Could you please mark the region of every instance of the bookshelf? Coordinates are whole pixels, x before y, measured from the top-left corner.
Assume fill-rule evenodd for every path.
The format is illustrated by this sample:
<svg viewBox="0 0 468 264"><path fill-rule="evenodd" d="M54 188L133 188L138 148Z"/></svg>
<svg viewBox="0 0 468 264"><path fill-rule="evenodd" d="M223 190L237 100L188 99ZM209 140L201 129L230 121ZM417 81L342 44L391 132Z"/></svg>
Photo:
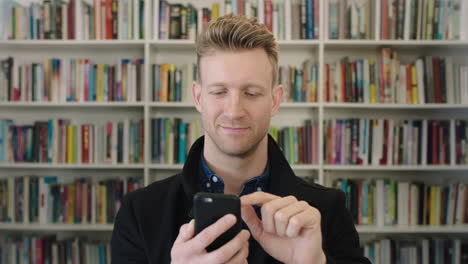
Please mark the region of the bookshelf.
<svg viewBox="0 0 468 264"><path fill-rule="evenodd" d="M1 225L0 230L5 231L10 231L33 232L37 233L40 232L51 232L49 231L58 232L111 232L114 226L110 224L33 224L35 225L27 224L14 224L6 223Z"/></svg>
<svg viewBox="0 0 468 264"><path fill-rule="evenodd" d="M151 65L155 63L173 63L177 65L196 62L194 41L190 40L159 40L155 34L159 25L158 17L159 1L145 0L145 20L144 24L145 38L136 40L0 40L0 59L9 56L39 60L46 58L76 57L80 58L89 57L105 63L115 63L116 54L121 58L143 58L145 62L144 66L143 101L137 102L0 102L0 119L10 118L24 122L54 118L68 118L82 122L90 120L117 120L121 117L144 119L144 139L146 143L144 150L144 162L140 164L21 164L0 164L0 177L12 175L38 175L63 174L65 178L77 175L95 173L103 177L111 177L113 172L120 171L124 174L141 177L146 185L174 174L182 169L182 164L155 164L151 162L151 117L183 117L185 121L196 120L199 116L191 102L152 102ZM324 64L346 56L353 58L378 57L382 47L389 47L396 51L403 62L409 62L421 55L454 56L458 63L468 64L468 27L462 26L461 30L465 32L461 40L381 40L377 28L373 39L363 40L328 39L328 16L320 16L318 39L308 40L278 40L281 52L279 65L293 65L300 66L305 58L310 58L319 65L317 102L283 103L279 113L272 119L272 125L283 125L298 126L307 118L318 122L318 164L291 166L300 177L312 176L321 184L330 186L334 178L363 177L369 179L384 177L419 178L430 181L443 182L440 175L450 179L468 183L468 165L338 165L330 165L325 162L322 151L324 147L324 121L329 119L364 118L375 118L410 119L424 118L467 119L468 113L468 104L411 104L391 103L381 104L359 103L340 103L326 102L324 98ZM376 227L372 226L358 226L358 232L365 235L380 234L421 234L468 235L466 224L455 226L411 226L407 227L395 226ZM110 232L113 225L48 224L40 225L34 224L0 223L0 230L57 232L66 231L97 231ZM327 14L328 0L319 0L320 14ZM215 1L200 1L201 5Z"/></svg>

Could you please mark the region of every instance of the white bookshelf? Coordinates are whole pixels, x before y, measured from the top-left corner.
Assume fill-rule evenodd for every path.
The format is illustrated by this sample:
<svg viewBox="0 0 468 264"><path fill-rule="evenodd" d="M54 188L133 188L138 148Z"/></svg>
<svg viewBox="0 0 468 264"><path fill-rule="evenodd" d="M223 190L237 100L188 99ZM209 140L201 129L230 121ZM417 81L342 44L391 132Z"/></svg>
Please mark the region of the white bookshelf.
<svg viewBox="0 0 468 264"><path fill-rule="evenodd" d="M398 104L394 103L382 104L353 103L323 103L323 108L334 109L390 109L388 110L395 109L402 109L406 110L417 109L435 109L433 110L442 109L468 109L468 104L437 104L433 103L423 104Z"/></svg>
<svg viewBox="0 0 468 264"><path fill-rule="evenodd" d="M386 227L363 226L357 226L357 231L361 234L382 234L386 235L395 234L424 234L453 235L462 233L466 233L468 226L466 225L456 225L452 226L401 226L392 227L384 226Z"/></svg>
<svg viewBox="0 0 468 264"><path fill-rule="evenodd" d="M0 108L14 108L18 107L35 108L47 108L51 107L58 108L72 108L76 107L81 108L88 108L92 107L101 108L105 107L112 108L142 108L146 104L137 102L136 103L120 102L71 102L63 103L55 102L57 103L39 102L0 102Z"/></svg>
<svg viewBox="0 0 468 264"><path fill-rule="evenodd" d="M11 171L19 170L34 173L43 171L60 173L69 170L91 172L101 174L107 171L123 170L135 172L143 178L145 186L157 180L163 179L181 170L183 165L179 164L152 164L150 155L151 151L150 119L157 116L164 117L180 116L190 120L198 117L192 102L176 102L166 103L152 102L150 70L150 64L168 62L177 64L196 63L195 42L187 40L160 40L152 36L153 25L151 1L145 0L148 5L145 16L145 40L22 40L0 41L0 57L12 56L41 58L67 56L80 57L88 57L116 63L116 58L145 58L144 102L74 103L50 103L0 102L0 118L22 119L28 114L28 120L43 119L50 115L72 119L87 120L91 114L99 114L98 118L141 117L145 119L145 163L138 164L0 164L0 176L8 176ZM340 177L345 173L352 175L360 175L364 172L369 172L376 176L396 174L411 177L411 173L439 172L445 176L454 173L465 173L461 178L464 182L468 182L468 165L384 166L368 166L328 165L324 163L322 150L324 144L323 121L331 117L343 118L352 117L372 118L376 115L401 118L408 116L425 118L434 115L441 116L447 119L468 117L468 105L456 104L370 104L348 103L328 103L323 101L324 73L324 62L345 56L360 58L368 56L377 56L381 47L389 47L403 52L401 56L408 54L412 57L422 55L433 54L457 56L457 60L468 64L468 39L454 41L450 40L419 41L411 40L367 40L330 40L326 38L327 17L320 15L320 38L316 40L279 40L280 52L280 65L300 65L305 58L311 58L319 64L318 103L283 103L278 114L272 121L272 125L297 125L307 118L317 120L319 124L318 150L319 163L311 165L292 165L293 170L301 176L314 176L322 184L329 182L337 173ZM396 234L400 233L419 234L437 233L442 234L468 234L468 226L410 227L375 227L359 226L358 231L362 234ZM20 224L0 223L0 230L49 231L112 231L112 225ZM326 14L325 0L320 1L320 14Z"/></svg>
<svg viewBox="0 0 468 264"><path fill-rule="evenodd" d="M456 225L452 226L438 226L434 227L430 226L398 226L392 227L386 226L382 227L368 226L357 226L357 230L359 233L364 235L369 234L381 234L385 235L396 234L433 234L446 235L457 234L466 232L468 225ZM61 232L96 232L94 231L103 232L108 232L113 230L113 224L40 224L2 223L0 226L0 231L11 231L34 232L50 231Z"/></svg>
<svg viewBox="0 0 468 264"><path fill-rule="evenodd" d="M399 226L391 227L387 226L383 227L369 226L357 226L358 233L362 235L388 235L395 234L399 235L404 234L422 234L426 235L430 234L445 235L454 235L462 233L465 233L468 227L467 225L455 225L453 226L439 226L435 227L429 226ZM113 230L113 224L25 224L17 223L13 224L9 223L2 223L0 226L0 231L10 231L33 232L47 232L51 231L58 232L109 232Z"/></svg>
<svg viewBox="0 0 468 264"><path fill-rule="evenodd" d="M452 165L454 166L448 165L383 165L377 166L367 165L363 166L359 165L324 165L323 168L324 170L335 171L442 171L440 172L448 171L464 171L468 170L468 166L460 165Z"/></svg>
<svg viewBox="0 0 468 264"><path fill-rule="evenodd" d="M113 224L52 224L40 224L34 223L36 224L6 223L2 223L0 226L0 231L11 231L34 232L42 232L46 231L63 232L94 232L98 231L103 232L110 232L113 228Z"/></svg>
<svg viewBox="0 0 468 264"><path fill-rule="evenodd" d="M22 169L26 168L31 169L101 169L99 170L106 169L143 169L145 168L144 164L71 164L37 163L15 163L7 164L9 163L0 164L0 169Z"/></svg>

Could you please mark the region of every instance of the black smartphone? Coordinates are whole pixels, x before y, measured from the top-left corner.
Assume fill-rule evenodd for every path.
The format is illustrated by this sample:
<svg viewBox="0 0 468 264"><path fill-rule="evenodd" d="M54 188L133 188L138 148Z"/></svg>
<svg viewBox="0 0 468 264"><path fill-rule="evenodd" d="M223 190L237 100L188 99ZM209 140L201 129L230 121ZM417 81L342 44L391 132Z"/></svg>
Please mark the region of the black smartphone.
<svg viewBox="0 0 468 264"><path fill-rule="evenodd" d="M209 252L215 250L231 240L241 231L242 227L240 208L240 200L237 196L214 193L199 192L194 195L193 202L193 210L195 221L195 233L198 234L205 228L213 224L220 218L228 214L233 214L237 219L236 224L220 236L211 244L205 249Z"/></svg>

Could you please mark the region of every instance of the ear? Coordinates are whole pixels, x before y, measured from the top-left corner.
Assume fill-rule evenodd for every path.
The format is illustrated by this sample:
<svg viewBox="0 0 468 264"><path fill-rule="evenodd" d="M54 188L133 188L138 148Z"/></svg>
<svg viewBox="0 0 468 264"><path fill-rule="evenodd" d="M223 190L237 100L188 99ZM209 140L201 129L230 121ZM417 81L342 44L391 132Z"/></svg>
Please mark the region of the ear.
<svg viewBox="0 0 468 264"><path fill-rule="evenodd" d="M280 105L282 101L284 89L282 85L281 84L273 88L272 95L272 99L273 103L271 111L271 116L274 116L278 112Z"/></svg>
<svg viewBox="0 0 468 264"><path fill-rule="evenodd" d="M202 89L201 84L195 81L193 81L192 84L192 94L197 111L201 113L202 111L201 104L200 99L201 101L201 95Z"/></svg>

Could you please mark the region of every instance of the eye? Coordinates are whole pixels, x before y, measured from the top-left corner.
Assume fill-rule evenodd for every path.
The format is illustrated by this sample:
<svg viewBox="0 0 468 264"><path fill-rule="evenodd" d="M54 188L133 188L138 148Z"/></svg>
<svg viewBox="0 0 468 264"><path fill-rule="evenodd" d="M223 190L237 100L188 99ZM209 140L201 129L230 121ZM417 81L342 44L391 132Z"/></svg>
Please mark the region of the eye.
<svg viewBox="0 0 468 264"><path fill-rule="evenodd" d="M246 93L246 95L250 97L254 97L258 95L254 93Z"/></svg>
<svg viewBox="0 0 468 264"><path fill-rule="evenodd" d="M211 94L216 95L221 95L225 94L225 91L214 91L212 92L211 93Z"/></svg>

